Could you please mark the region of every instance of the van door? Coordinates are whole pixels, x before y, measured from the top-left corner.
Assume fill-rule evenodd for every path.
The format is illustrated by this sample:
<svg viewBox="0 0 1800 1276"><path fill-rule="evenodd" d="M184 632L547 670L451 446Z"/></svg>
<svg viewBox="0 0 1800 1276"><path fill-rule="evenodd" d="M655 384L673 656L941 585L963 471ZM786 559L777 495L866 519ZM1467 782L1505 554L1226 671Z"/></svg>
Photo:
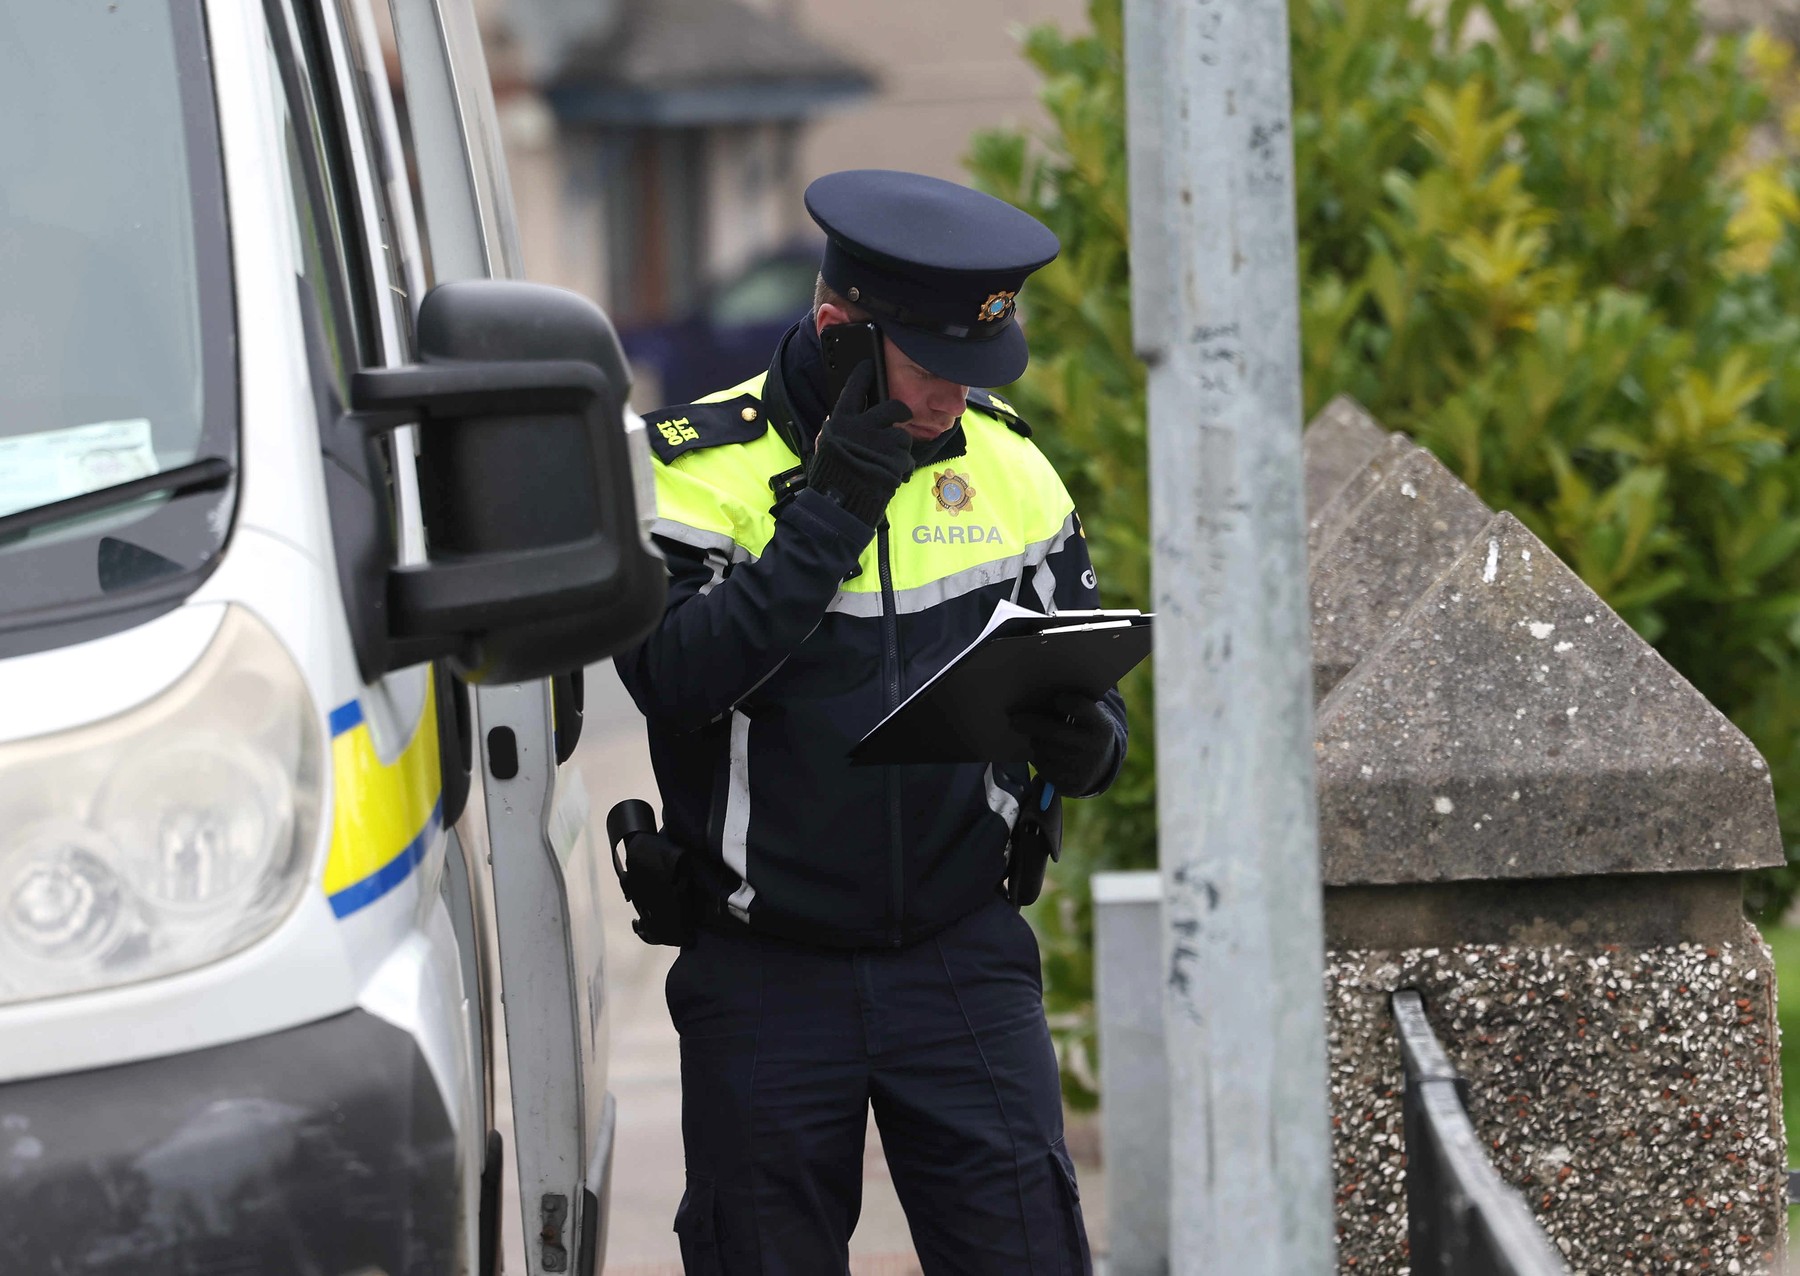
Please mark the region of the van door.
<svg viewBox="0 0 1800 1276"><path fill-rule="evenodd" d="M268 6L290 104L298 222L319 245L308 257L310 287L326 346L321 362L336 403L321 410L340 411L349 394L347 373L359 367L398 367L415 358L414 317L428 285L403 146L369 9L358 3L344 10L328 0L281 0ZM393 764L402 749L433 754L439 783L417 802L436 811L418 866L422 896L441 895L454 933L464 999L459 1035L470 1092L460 1096L469 1128L462 1139L467 1180L480 1185L467 1205L460 1245L483 1275L496 1270L501 1154L493 1113L491 964L485 867L487 840L480 809L466 816L471 787L473 716L468 689L441 665L416 665L386 674L363 688L355 720L343 719L344 732L365 732L376 758ZM376 439L390 518L391 562L405 566L427 561L427 549L415 457L417 428L405 426ZM347 607L367 607L366 591L346 590ZM340 549L358 538L338 527Z"/></svg>
<svg viewBox="0 0 1800 1276"><path fill-rule="evenodd" d="M563 717L555 718L551 680L475 689L478 771L485 810L511 1087L515 1160L527 1270L532 1273L599 1272L603 1257L612 1141L612 1102L606 1088L606 1007L599 900L601 860L579 772L559 765L572 752L578 703L572 681L562 684ZM470 0L389 0L406 97L408 121L434 284L469 278L519 278L523 273L516 224L492 95Z"/></svg>
<svg viewBox="0 0 1800 1276"><path fill-rule="evenodd" d="M475 1082L474 1111L480 1114L481 1146L476 1251L478 1273L497 1272L503 1145L495 1126L494 1056L496 1000L485 813L479 791L473 791L474 713L470 691L441 660L428 668L437 729L444 853L439 888L454 930L461 968L470 1074ZM408 149L391 93L374 12L367 3L354 0L343 9L321 6L325 37L331 46L338 99L352 106L361 126L350 152L360 198L367 270L379 284L377 304L388 366L399 366L415 356L414 319L429 286L408 162ZM427 556L417 466L417 426L403 426L388 441L399 565L423 562ZM421 682L427 670L414 667L383 680Z"/></svg>

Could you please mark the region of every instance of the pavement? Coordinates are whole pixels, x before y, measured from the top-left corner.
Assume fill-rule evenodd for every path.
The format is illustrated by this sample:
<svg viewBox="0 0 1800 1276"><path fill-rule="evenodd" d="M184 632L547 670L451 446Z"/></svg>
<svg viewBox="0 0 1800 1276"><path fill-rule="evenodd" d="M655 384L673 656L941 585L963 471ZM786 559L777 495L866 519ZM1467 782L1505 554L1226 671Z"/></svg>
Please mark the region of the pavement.
<svg viewBox="0 0 1800 1276"><path fill-rule="evenodd" d="M609 1083L617 1104L617 1127L606 1263L606 1276L681 1276L679 1250L670 1225L683 1190L684 1168L680 1131L679 1045L666 1011L662 987L677 950L642 944L630 930L631 909L609 873L603 902L612 1054ZM597 826L614 803L629 797L645 798L660 808L646 751L643 722L608 662L587 669L583 737L572 760L586 785ZM872 1120L864 1162L864 1205L850 1245L852 1276L922 1276ZM1105 1206L1092 1122L1071 1120L1068 1142L1076 1159L1088 1228L1097 1254L1104 1249ZM516 1276L525 1272L516 1181L509 1167L503 1228L504 1270ZM496 1080L497 1124L512 1147L510 1093L501 1059Z"/></svg>

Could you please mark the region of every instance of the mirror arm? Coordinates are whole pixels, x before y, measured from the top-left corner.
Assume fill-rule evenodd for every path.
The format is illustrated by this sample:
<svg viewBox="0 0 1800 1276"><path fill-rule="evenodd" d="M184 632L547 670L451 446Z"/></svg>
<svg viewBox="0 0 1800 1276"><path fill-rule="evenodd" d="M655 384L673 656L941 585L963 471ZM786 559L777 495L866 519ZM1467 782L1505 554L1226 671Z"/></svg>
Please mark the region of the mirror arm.
<svg viewBox="0 0 1800 1276"><path fill-rule="evenodd" d="M515 360L431 363L357 371L352 378L351 397L356 424L368 433L386 432L419 419L428 421L435 416L464 417L485 411L518 414L542 410L595 410L611 391L601 371L590 363L573 360Z"/></svg>

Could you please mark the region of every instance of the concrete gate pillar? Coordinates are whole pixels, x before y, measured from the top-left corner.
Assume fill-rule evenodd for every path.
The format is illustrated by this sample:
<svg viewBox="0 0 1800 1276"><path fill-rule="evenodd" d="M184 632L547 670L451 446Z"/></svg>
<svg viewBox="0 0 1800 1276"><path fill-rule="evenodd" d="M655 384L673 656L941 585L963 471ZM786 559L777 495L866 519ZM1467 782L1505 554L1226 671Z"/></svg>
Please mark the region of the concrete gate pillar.
<svg viewBox="0 0 1800 1276"><path fill-rule="evenodd" d="M1406 1271L1399 1061L1386 999L1395 988L1419 988L1436 1031L1470 1088L1470 1111L1503 1177L1519 1188L1575 1272L1756 1272L1772 1266L1784 1247L1785 1170L1772 959L1741 911L1741 873L1783 861L1768 770L1750 742L1511 514L1494 514L1432 457L1340 400L1307 433L1318 770L1340 1272Z"/></svg>

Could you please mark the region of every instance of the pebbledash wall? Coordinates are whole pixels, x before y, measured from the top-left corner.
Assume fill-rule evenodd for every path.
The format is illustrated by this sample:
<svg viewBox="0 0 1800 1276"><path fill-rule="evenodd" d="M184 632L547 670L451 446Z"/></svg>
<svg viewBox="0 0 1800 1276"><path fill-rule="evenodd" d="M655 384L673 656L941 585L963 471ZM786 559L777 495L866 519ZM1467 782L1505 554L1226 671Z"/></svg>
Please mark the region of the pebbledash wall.
<svg viewBox="0 0 1800 1276"><path fill-rule="evenodd" d="M1774 1269L1785 1247L1785 1167L1772 958L1740 908L1741 873L1783 861L1768 770L1747 739L1667 664L1514 516L1492 511L1428 453L1339 399L1308 430L1305 443L1330 1056L1340 1273L1407 1273L1400 1063L1386 998L1396 988L1421 989L1434 1027L1469 1086L1471 1115L1503 1177L1519 1189L1575 1273L1749 1273Z"/></svg>

